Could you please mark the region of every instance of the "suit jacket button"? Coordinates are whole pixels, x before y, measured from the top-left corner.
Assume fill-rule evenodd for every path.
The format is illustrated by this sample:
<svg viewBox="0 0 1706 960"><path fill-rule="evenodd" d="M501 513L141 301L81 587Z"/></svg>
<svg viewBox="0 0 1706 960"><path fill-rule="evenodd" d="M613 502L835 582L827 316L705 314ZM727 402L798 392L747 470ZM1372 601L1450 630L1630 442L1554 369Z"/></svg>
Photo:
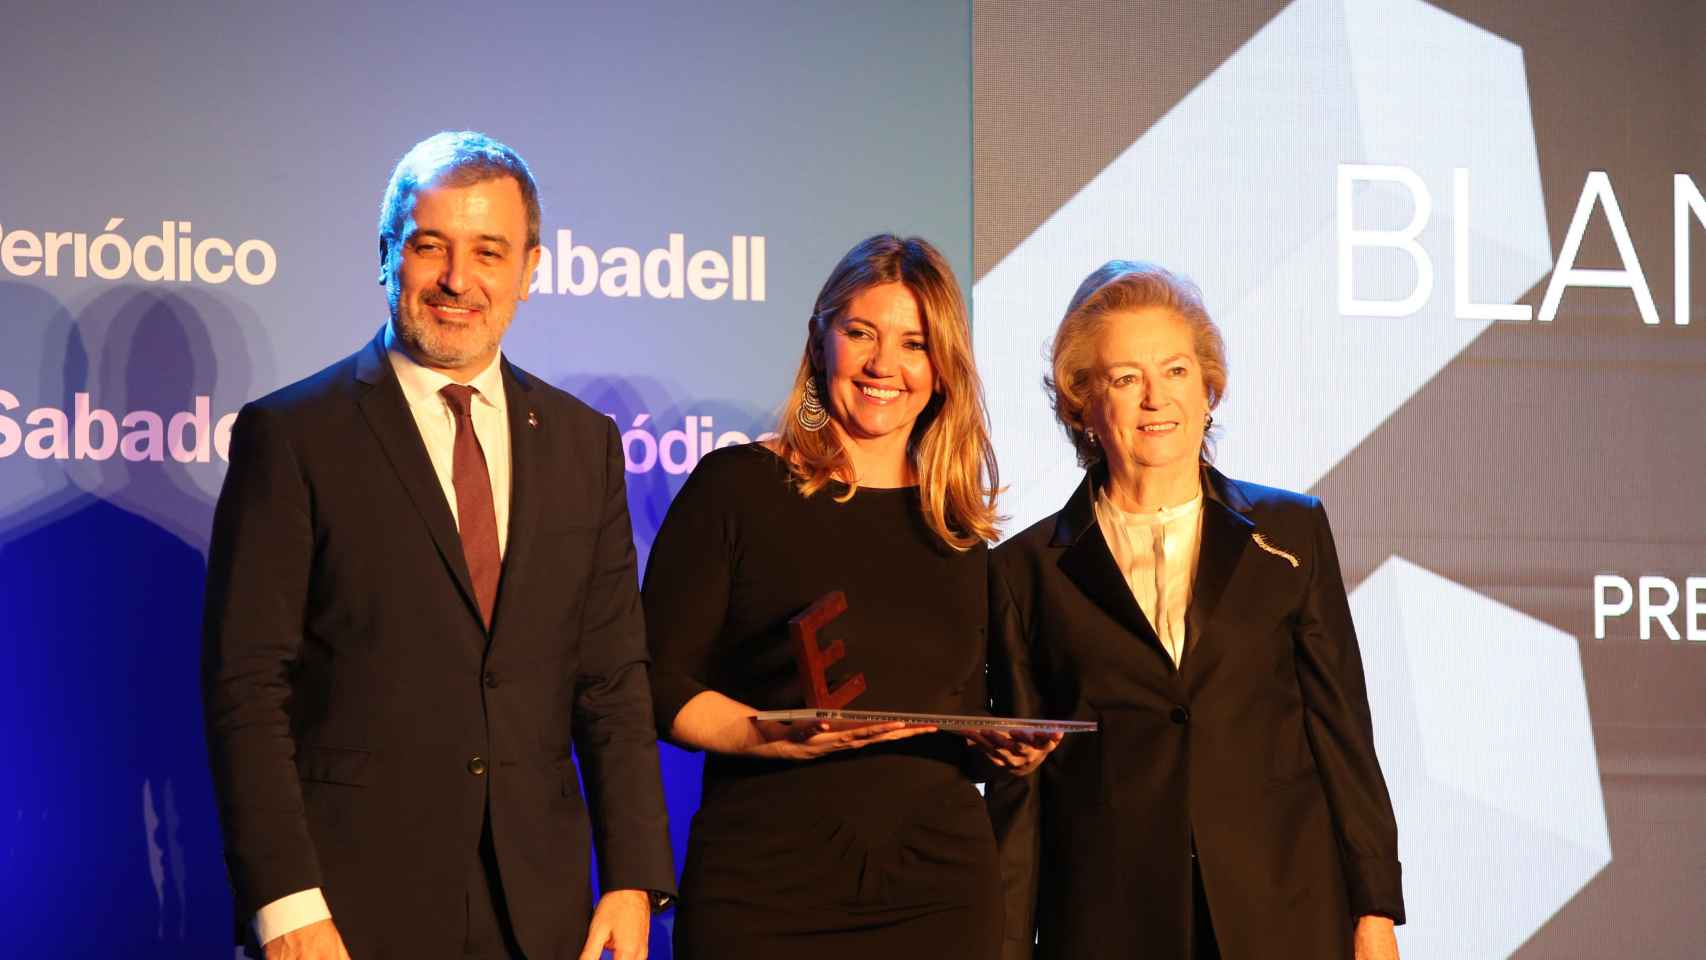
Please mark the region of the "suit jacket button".
<svg viewBox="0 0 1706 960"><path fill-rule="evenodd" d="M1175 706L1170 713L1170 718L1174 723L1182 725L1186 723L1189 719L1189 712L1184 706Z"/></svg>
<svg viewBox="0 0 1706 960"><path fill-rule="evenodd" d="M467 764L467 768L470 774L477 776L483 775L487 769L486 761L481 757L476 755L469 760Z"/></svg>
<svg viewBox="0 0 1706 960"><path fill-rule="evenodd" d="M486 672L483 677L484 685L489 688L496 688L499 684L495 673L491 672Z"/></svg>

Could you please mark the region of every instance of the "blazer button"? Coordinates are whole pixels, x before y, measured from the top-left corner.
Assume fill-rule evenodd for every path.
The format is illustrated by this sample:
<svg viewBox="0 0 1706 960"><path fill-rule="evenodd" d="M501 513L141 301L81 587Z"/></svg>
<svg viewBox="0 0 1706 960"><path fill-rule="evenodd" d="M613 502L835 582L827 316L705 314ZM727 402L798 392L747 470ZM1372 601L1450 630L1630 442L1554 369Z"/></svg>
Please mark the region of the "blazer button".
<svg viewBox="0 0 1706 960"><path fill-rule="evenodd" d="M1184 706L1175 706L1170 713L1170 718L1174 723L1182 725L1186 723L1189 719L1189 712Z"/></svg>
<svg viewBox="0 0 1706 960"><path fill-rule="evenodd" d="M486 687L491 688L495 688L500 684L494 672L486 672L483 677L483 682Z"/></svg>
<svg viewBox="0 0 1706 960"><path fill-rule="evenodd" d="M467 764L467 768L470 774L477 776L483 775L487 769L486 761L481 757L476 755L469 760Z"/></svg>

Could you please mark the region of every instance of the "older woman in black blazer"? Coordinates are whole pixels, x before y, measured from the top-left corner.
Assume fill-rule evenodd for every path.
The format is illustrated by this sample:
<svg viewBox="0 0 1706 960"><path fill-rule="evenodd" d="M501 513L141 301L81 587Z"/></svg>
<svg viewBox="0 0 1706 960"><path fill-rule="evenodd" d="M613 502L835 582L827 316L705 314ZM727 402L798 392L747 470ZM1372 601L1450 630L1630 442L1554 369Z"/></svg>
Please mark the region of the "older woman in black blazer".
<svg viewBox="0 0 1706 960"><path fill-rule="evenodd" d="M1360 657L1326 514L1313 497L1229 479L1207 464L1205 437L1227 381L1223 344L1193 285L1153 265L1114 260L1090 275L1078 289L1056 336L1047 388L1087 476L1062 510L1008 540L991 557L991 675L999 713L1099 720L1100 734L1069 739L1032 775L991 783L989 804L999 837L1007 891L1007 956L1097 960L1101 958L1384 959L1398 956L1392 925L1404 920L1395 821L1374 745Z"/></svg>

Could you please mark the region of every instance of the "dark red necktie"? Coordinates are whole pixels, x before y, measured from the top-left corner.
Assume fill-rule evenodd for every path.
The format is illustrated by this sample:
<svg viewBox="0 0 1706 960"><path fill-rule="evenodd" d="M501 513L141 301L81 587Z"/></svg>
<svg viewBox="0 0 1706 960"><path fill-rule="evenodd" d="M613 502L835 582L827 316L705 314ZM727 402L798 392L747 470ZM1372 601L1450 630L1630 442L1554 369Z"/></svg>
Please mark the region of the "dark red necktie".
<svg viewBox="0 0 1706 960"><path fill-rule="evenodd" d="M493 494L485 456L473 428L471 413L472 397L479 391L468 385L448 384L440 391L449 403L456 420L453 460L453 481L456 497L459 530L466 562L484 624L490 629L501 567Z"/></svg>

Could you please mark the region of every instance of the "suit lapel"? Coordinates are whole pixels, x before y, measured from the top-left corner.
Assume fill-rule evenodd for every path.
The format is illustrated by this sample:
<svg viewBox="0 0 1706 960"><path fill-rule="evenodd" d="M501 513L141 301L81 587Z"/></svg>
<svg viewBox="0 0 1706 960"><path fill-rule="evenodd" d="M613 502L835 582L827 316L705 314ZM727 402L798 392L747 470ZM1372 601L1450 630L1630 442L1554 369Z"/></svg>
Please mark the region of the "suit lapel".
<svg viewBox="0 0 1706 960"><path fill-rule="evenodd" d="M455 521L417 427L386 354L383 331L357 358L356 379L365 385L358 404L405 492L426 525L440 555L477 621L480 616Z"/></svg>
<svg viewBox="0 0 1706 960"><path fill-rule="evenodd" d="M1213 652L1214 643L1203 644L1214 639L1211 629L1215 615L1225 601L1227 588L1250 543L1254 525L1244 514L1250 505L1233 483L1211 467L1206 467L1203 476L1204 502L1197 566L1187 613L1187 647L1182 666L1194 672L1209 661L1203 657Z"/></svg>
<svg viewBox="0 0 1706 960"><path fill-rule="evenodd" d="M503 566L493 621L494 642L498 628L506 621L506 612L521 602L514 587L515 581L511 571L524 569L542 508L539 478L542 432L549 426L541 421L533 404L531 376L512 366L506 358L502 363L510 441L511 467L511 486L508 531Z"/></svg>
<svg viewBox="0 0 1706 960"><path fill-rule="evenodd" d="M1051 543L1066 547L1058 562L1060 569L1082 592L1159 656L1169 672L1173 671L1172 661L1134 597L1096 521L1093 504L1096 477L1093 472L1088 474L1059 516Z"/></svg>

